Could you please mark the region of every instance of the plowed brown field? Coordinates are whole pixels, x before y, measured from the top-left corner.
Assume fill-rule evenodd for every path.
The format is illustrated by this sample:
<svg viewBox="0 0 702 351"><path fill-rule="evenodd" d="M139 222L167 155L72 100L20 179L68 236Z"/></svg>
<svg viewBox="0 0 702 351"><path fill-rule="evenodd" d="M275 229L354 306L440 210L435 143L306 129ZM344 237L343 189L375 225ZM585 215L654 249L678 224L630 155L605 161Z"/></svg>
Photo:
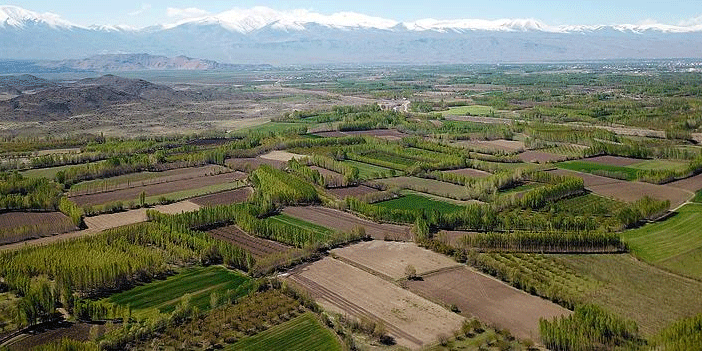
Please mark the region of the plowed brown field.
<svg viewBox="0 0 702 351"><path fill-rule="evenodd" d="M201 196L190 199L190 201L200 206L209 206L226 205L234 203L244 202L253 192L253 188L249 187L244 187L236 189L225 191L213 194Z"/></svg>
<svg viewBox="0 0 702 351"><path fill-rule="evenodd" d="M355 227L360 226L365 228L366 233L375 239L383 239L387 238L395 240L402 240L409 241L413 239L409 227L405 226L390 224L381 224L360 218L349 213L338 210L322 207L312 206L306 207L286 207L283 211L285 214L328 228L346 232L353 230Z"/></svg>
<svg viewBox="0 0 702 351"><path fill-rule="evenodd" d="M291 247L277 242L256 237L247 234L240 229L235 224L210 230L207 232L215 238L232 243L248 250L255 256L260 258L272 254L289 250Z"/></svg>

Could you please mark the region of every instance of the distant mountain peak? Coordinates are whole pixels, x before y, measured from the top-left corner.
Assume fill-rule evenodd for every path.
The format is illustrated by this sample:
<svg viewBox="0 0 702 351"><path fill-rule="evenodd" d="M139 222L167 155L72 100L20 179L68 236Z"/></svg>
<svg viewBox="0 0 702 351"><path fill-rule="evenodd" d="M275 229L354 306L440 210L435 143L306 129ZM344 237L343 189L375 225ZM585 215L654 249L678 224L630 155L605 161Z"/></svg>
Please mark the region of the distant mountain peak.
<svg viewBox="0 0 702 351"><path fill-rule="evenodd" d="M51 13L39 13L27 10L18 6L4 5L0 7L0 28L8 26L18 28L22 28L29 24L44 24L54 28L66 28L78 27L78 26L68 21L64 20L58 15Z"/></svg>

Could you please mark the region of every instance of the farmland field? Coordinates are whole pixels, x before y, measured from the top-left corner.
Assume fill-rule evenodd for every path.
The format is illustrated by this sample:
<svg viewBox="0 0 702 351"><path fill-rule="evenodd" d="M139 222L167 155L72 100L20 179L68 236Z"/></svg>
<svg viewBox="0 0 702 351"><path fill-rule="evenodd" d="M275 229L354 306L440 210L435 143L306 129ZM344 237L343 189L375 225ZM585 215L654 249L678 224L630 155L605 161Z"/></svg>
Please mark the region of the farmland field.
<svg viewBox="0 0 702 351"><path fill-rule="evenodd" d="M457 174L470 177L478 178L482 178L486 177L490 175L488 172L480 170L469 168L463 168L461 169L457 169L445 171L443 172Z"/></svg>
<svg viewBox="0 0 702 351"><path fill-rule="evenodd" d="M72 186L69 194L72 196L111 191L133 187L143 186L160 183L164 183L195 178L229 172L227 168L217 165L207 165L209 166L176 169L159 172L143 172L102 179L93 180L79 183Z"/></svg>
<svg viewBox="0 0 702 351"><path fill-rule="evenodd" d="M163 196L165 194L171 194L175 197L180 197L189 195L193 196L202 195L191 191L208 187L218 186L224 184L225 189L212 188L211 192L226 190L227 184L233 184L228 187L234 186L233 182L243 179L246 176L240 172L232 172L217 175L201 177L194 179L186 179L169 182L136 187L113 191L100 193L76 196L70 198L80 206L91 205L99 205L117 201L137 201L142 191L150 198ZM179 192L186 192L186 195L178 196Z"/></svg>
<svg viewBox="0 0 702 351"><path fill-rule="evenodd" d="M673 160L657 159L652 160L646 160L633 164L629 165L629 167L642 170L676 170L684 168L687 166L687 162Z"/></svg>
<svg viewBox="0 0 702 351"><path fill-rule="evenodd" d="M612 165L587 161L568 161L557 164L559 168L580 172L590 173L601 172L609 172L619 174L626 177L625 180L633 180L637 179L638 170L633 168Z"/></svg>
<svg viewBox="0 0 702 351"><path fill-rule="evenodd" d="M457 262L443 255L418 247L415 243L395 242L374 240L356 244L342 248L332 250L333 254L344 259L344 261L362 269L377 272L383 276L395 280L406 277L405 269L409 264L416 269L416 273L420 275L437 270L457 266Z"/></svg>
<svg viewBox="0 0 702 351"><path fill-rule="evenodd" d="M286 207L283 211L284 214L310 222L322 226L344 232L348 232L359 226L365 228L365 233L375 239L381 239L390 238L394 240L412 240L409 227L391 224L382 224L363 219L349 213L329 208L312 206L306 207Z"/></svg>
<svg viewBox="0 0 702 351"><path fill-rule="evenodd" d="M472 148L479 150L485 150L493 152L497 151L510 152L515 152L524 150L525 148L524 142L520 141L510 140L499 139L495 140L478 140L458 141L451 144L458 145L463 147Z"/></svg>
<svg viewBox="0 0 702 351"><path fill-rule="evenodd" d="M685 190L693 192L698 192L696 191L702 190L702 173L697 175L687 178L679 180L666 184L666 186Z"/></svg>
<svg viewBox="0 0 702 351"><path fill-rule="evenodd" d="M702 226L702 204L687 204L677 210L673 216L663 221L645 225L643 227L627 231L622 234L622 238L629 246L636 256L646 261L680 274L702 280L702 234L700 230Z"/></svg>
<svg viewBox="0 0 702 351"><path fill-rule="evenodd" d="M484 275L464 266L460 266L453 269L445 270L424 275L422 280L409 281L408 285L410 290L428 298L441 301L445 304L455 304L465 315L474 316L486 323L509 329L516 337L537 340L539 335L538 328L539 319L571 314L568 310L547 300L523 292L493 278Z"/></svg>
<svg viewBox="0 0 702 351"><path fill-rule="evenodd" d="M208 233L212 236L218 239L230 242L245 249L258 258L267 256L271 254L282 252L289 250L291 247L277 242L249 235L242 231L235 225L231 225L222 227L209 230Z"/></svg>
<svg viewBox="0 0 702 351"><path fill-rule="evenodd" d="M294 158L298 160L308 156L297 154L292 153L285 151L275 150L265 154L259 156L261 159L286 162Z"/></svg>
<svg viewBox="0 0 702 351"><path fill-rule="evenodd" d="M327 258L299 268L286 278L308 290L313 297L327 310L353 316L357 318L364 317L377 321L383 321L388 332L396 340L397 344L414 349L434 342L440 334L459 329L464 318L440 306L367 272L332 258Z"/></svg>
<svg viewBox="0 0 702 351"><path fill-rule="evenodd" d="M449 213L461 210L461 207L452 203L441 201L437 201L420 195L412 194L408 194L401 197L376 203L376 205L387 208L392 209L415 210L436 210L442 213Z"/></svg>
<svg viewBox="0 0 702 351"><path fill-rule="evenodd" d="M401 174L401 172L387 168L369 164L351 160L344 160L343 163L355 167L359 170L359 174L360 178L368 180L373 179L387 177L394 173Z"/></svg>
<svg viewBox="0 0 702 351"><path fill-rule="evenodd" d="M416 191L423 192L445 197L460 199L465 199L467 196L466 188L462 186L437 180L403 176L401 177L397 177L377 180L388 185L411 189Z"/></svg>
<svg viewBox="0 0 702 351"><path fill-rule="evenodd" d="M257 168L262 164L266 164L271 166L275 168L282 168L286 166L286 162L284 161L269 159L265 159L258 157L251 158L231 158L226 160L225 163L228 167L242 171L249 171L253 170Z"/></svg>
<svg viewBox="0 0 702 351"><path fill-rule="evenodd" d="M346 135L354 135L371 136L387 140L394 141L399 140L403 138L409 136L406 134L393 129L373 129L375 130L352 131L341 132Z"/></svg>
<svg viewBox="0 0 702 351"><path fill-rule="evenodd" d="M320 237L326 237L332 234L333 230L325 226L317 224L298 218L289 215L285 213L272 216L265 219L265 221L278 222L293 226L305 230L310 230L316 234Z"/></svg>
<svg viewBox="0 0 702 351"><path fill-rule="evenodd" d="M563 144L557 146L540 149L540 151L552 154L562 155L571 158L582 158L584 151L589 147L585 146L576 144Z"/></svg>
<svg viewBox="0 0 702 351"><path fill-rule="evenodd" d="M552 208L557 212L566 213L572 215L585 215L589 214L602 215L613 215L620 209L627 205L623 202L615 200L605 197L593 194L586 194L584 195L563 199L547 207L547 210Z"/></svg>
<svg viewBox="0 0 702 351"><path fill-rule="evenodd" d="M65 214L58 212L7 212L5 213L0 213L0 245L51 235L69 232L77 229L76 225Z"/></svg>
<svg viewBox="0 0 702 351"><path fill-rule="evenodd" d="M271 328L254 336L243 339L230 347L225 348L225 350L266 350L315 351L328 351L343 350L336 336L322 325L312 313L306 313L284 323Z"/></svg>
<svg viewBox="0 0 702 351"><path fill-rule="evenodd" d="M603 283L601 287L585 295L586 302L594 303L604 307L624 317L632 319L637 322L641 331L646 335L654 334L674 321L681 318L691 316L702 312L702 282L678 276L637 260L628 254L611 254L607 255L594 254L590 255L554 255L562 262L573 268L577 273L597 280Z"/></svg>
<svg viewBox="0 0 702 351"><path fill-rule="evenodd" d="M147 315L155 313L168 313L172 312L185 294L190 294L190 306L196 306L202 311L208 310L210 306L210 295L214 292L221 295L230 290L234 291L236 296L245 296L252 288L250 278L220 266L211 266L209 267L200 267L186 268L181 272L164 280L158 280L112 295L104 300L109 302L124 306L128 305L135 311L135 315Z"/></svg>
<svg viewBox="0 0 702 351"><path fill-rule="evenodd" d="M595 163L602 165L615 166L624 167L633 165L639 163L644 162L643 160L634 158L617 156L604 155L602 156L597 156L583 159L582 161L590 162Z"/></svg>
<svg viewBox="0 0 702 351"><path fill-rule="evenodd" d="M364 185L359 185L357 186L337 188L333 188L327 189L327 193L328 192L332 194L341 199L343 199L348 196L361 196L367 194L378 192L378 190Z"/></svg>
<svg viewBox="0 0 702 351"><path fill-rule="evenodd" d="M51 179L54 179L56 175L59 171L64 171L76 165L67 165L65 166L61 166L45 168L33 169L21 172L24 176L32 178L36 178L43 177ZM91 165L98 164L99 162L91 163Z"/></svg>
<svg viewBox="0 0 702 351"><path fill-rule="evenodd" d="M207 195L200 196L190 199L190 201L197 204L201 206L210 206L225 205L235 203L244 202L253 192L253 188L249 187L242 187L235 189Z"/></svg>
<svg viewBox="0 0 702 351"><path fill-rule="evenodd" d="M467 115L482 116L494 116L496 112L493 108L489 106L477 105L470 105L468 106L462 106L452 107L448 109L450 110L440 112L445 116L463 116Z"/></svg>

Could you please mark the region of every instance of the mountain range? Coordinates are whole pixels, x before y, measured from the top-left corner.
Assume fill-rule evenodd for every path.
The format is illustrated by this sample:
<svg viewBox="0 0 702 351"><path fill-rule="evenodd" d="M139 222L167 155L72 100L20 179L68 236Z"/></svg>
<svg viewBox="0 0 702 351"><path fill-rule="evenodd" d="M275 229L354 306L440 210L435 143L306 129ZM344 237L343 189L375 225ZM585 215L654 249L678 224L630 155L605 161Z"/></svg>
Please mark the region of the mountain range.
<svg viewBox="0 0 702 351"><path fill-rule="evenodd" d="M688 25L645 24L641 25L551 26L534 19L481 20L477 19L443 20L425 19L412 22L402 22L350 12L323 15L305 10L279 11L268 8L235 9L217 14L189 18L170 24L138 28L123 26L79 26L50 13L39 13L12 6L0 6L0 59L59 60L72 67L83 65L89 70L110 71L109 65L101 67L85 61L77 62L78 58L101 55L100 64L104 64L106 55L141 52L178 58L183 55L206 58L198 62L184 63L185 57L175 66L200 65L216 65L211 60L249 64L267 63L276 65L342 63L406 63L410 64L455 63L546 62L618 59L702 58L702 25L693 23ZM161 61L155 64L168 69L172 63Z"/></svg>

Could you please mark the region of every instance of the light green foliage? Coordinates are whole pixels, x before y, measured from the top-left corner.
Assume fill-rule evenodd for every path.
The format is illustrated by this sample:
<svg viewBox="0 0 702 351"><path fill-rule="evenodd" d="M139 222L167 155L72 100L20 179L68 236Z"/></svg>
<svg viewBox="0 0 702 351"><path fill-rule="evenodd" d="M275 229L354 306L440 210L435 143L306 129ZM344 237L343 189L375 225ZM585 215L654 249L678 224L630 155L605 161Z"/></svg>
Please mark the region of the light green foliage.
<svg viewBox="0 0 702 351"><path fill-rule="evenodd" d="M313 351L317 350L322 351L326 351L343 350L337 338L332 332L321 325L321 324L312 313L307 313L292 320L269 329L252 337L246 338L226 349L227 350L271 350L275 349L295 351Z"/></svg>
<svg viewBox="0 0 702 351"><path fill-rule="evenodd" d="M454 212L460 210L461 206L443 201L437 201L420 195L408 194L396 199L388 200L376 203L379 206L391 209L420 210L435 210L444 213Z"/></svg>

